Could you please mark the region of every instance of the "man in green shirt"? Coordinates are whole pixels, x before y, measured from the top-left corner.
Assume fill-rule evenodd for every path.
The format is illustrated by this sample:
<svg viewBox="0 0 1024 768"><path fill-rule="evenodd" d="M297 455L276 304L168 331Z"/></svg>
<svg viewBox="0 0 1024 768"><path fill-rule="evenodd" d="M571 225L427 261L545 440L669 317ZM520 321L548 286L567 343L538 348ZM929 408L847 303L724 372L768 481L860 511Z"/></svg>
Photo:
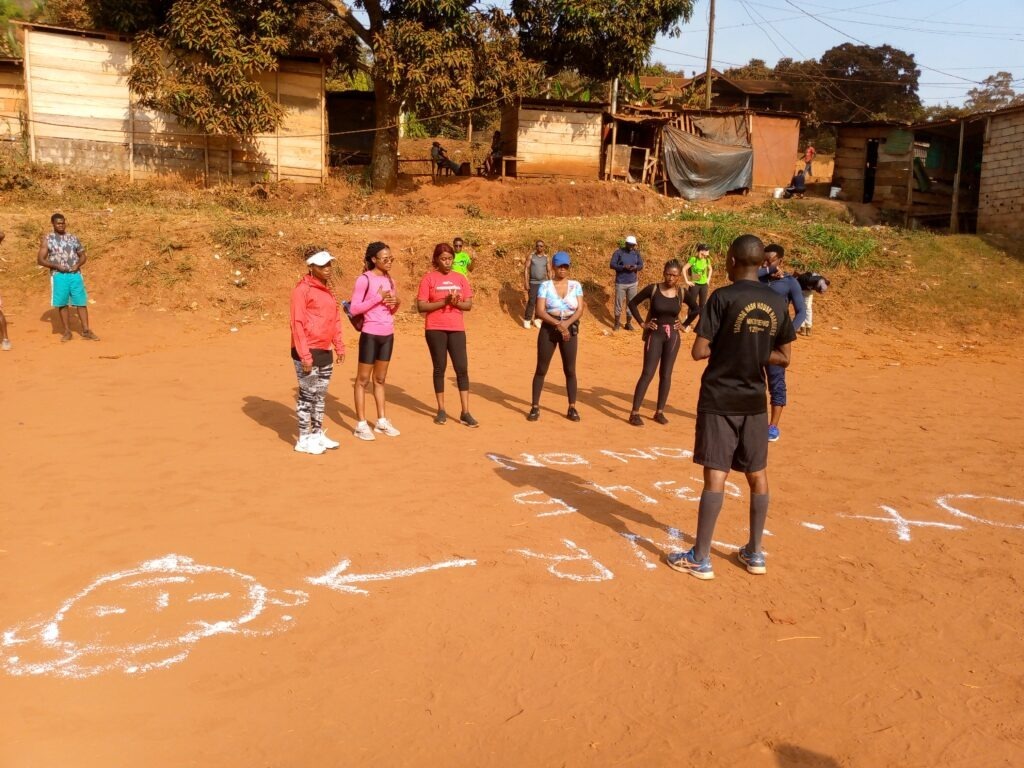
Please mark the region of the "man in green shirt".
<svg viewBox="0 0 1024 768"><path fill-rule="evenodd" d="M456 237L453 241L453 248L455 252L452 270L468 277L469 272L472 271L472 258L469 253L465 250L463 238Z"/></svg>

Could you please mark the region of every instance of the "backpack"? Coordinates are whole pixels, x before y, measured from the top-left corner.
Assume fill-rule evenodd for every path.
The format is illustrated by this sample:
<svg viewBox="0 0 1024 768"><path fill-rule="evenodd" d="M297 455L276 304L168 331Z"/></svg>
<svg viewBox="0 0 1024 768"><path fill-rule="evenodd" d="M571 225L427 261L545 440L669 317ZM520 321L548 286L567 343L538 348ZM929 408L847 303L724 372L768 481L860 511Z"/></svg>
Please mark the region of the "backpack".
<svg viewBox="0 0 1024 768"><path fill-rule="evenodd" d="M822 275L812 272L807 272L794 275L798 282L802 290L813 291L820 293L825 293L830 285L830 281Z"/></svg>
<svg viewBox="0 0 1024 768"><path fill-rule="evenodd" d="M351 324L356 331L361 332L364 322L364 314L353 315L351 311L351 302L342 300L341 304L344 311ZM366 284L366 288L364 292L363 301L365 301L369 292L370 284L369 271L362 274L367 277ZM393 292L394 284L389 275L389 281Z"/></svg>

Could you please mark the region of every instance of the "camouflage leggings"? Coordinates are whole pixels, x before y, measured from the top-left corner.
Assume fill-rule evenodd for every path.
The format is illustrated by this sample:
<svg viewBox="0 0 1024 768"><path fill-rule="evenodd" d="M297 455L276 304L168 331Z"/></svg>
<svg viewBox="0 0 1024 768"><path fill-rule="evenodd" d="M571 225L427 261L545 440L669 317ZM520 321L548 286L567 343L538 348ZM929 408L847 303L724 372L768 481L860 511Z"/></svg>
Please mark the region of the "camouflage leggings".
<svg viewBox="0 0 1024 768"><path fill-rule="evenodd" d="M319 432L322 428L324 414L326 393L333 370L333 365L319 366L314 366L309 374L303 374L301 361L293 361L299 385L296 410L300 437L315 432Z"/></svg>

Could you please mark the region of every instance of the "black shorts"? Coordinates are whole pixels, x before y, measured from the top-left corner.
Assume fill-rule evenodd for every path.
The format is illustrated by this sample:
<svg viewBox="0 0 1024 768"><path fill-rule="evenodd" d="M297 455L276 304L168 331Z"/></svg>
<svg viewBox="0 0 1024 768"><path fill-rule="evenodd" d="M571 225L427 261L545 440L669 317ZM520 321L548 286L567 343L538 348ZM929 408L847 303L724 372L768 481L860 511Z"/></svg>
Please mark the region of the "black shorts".
<svg viewBox="0 0 1024 768"><path fill-rule="evenodd" d="M725 471L735 470L747 473L757 472L766 468L768 452L768 413L748 415L725 415L697 412L694 462L707 468Z"/></svg>
<svg viewBox="0 0 1024 768"><path fill-rule="evenodd" d="M392 355L394 342L394 333L384 336L365 333L361 333L359 338L358 351L358 362L362 364L373 364L378 361L390 361Z"/></svg>

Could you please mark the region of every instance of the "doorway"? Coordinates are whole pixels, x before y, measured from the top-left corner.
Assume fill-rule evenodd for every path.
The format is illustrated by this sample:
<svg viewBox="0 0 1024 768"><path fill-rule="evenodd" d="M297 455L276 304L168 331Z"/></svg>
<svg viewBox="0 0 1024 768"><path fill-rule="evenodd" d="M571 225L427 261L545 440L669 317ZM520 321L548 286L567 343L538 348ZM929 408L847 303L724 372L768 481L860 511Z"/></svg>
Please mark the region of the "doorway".
<svg viewBox="0 0 1024 768"><path fill-rule="evenodd" d="M872 202L875 188L875 184L879 153L879 147L880 141L877 139L869 139L867 142L865 172L864 170L863 202L868 203Z"/></svg>

